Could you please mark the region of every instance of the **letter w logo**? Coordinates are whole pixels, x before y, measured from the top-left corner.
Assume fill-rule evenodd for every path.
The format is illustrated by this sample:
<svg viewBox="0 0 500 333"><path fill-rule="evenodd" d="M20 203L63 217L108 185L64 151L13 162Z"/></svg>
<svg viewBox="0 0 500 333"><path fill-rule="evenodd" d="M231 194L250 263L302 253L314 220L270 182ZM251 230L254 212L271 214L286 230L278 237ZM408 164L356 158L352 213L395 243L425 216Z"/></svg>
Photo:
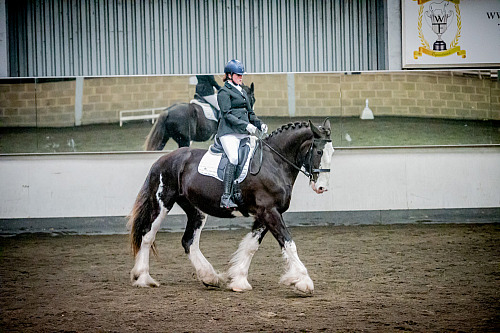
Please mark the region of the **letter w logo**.
<svg viewBox="0 0 500 333"><path fill-rule="evenodd" d="M488 18L489 19L493 19L497 18L500 19L500 12L488 12L486 13Z"/></svg>
<svg viewBox="0 0 500 333"><path fill-rule="evenodd" d="M436 15L435 18L437 23L443 23L444 21L444 16Z"/></svg>

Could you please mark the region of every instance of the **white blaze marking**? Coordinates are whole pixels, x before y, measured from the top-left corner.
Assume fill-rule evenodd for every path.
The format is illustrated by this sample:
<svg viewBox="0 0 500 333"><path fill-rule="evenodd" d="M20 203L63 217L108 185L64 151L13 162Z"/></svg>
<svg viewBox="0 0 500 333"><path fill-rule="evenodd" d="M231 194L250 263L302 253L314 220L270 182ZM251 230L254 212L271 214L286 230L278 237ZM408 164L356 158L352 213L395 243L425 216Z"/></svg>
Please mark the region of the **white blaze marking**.
<svg viewBox="0 0 500 333"><path fill-rule="evenodd" d="M330 169L331 165L332 157L334 150L332 143L328 142L325 146L323 150L323 154L320 162L319 169ZM316 189L322 188L328 191L330 175L330 172L320 172L317 180L314 185Z"/></svg>

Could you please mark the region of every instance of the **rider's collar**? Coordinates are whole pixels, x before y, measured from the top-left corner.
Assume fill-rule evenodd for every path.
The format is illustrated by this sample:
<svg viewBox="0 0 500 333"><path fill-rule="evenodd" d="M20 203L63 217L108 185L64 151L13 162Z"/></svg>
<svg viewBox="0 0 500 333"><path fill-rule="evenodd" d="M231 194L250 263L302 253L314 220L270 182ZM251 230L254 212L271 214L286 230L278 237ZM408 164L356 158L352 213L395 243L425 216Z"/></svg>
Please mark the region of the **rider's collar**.
<svg viewBox="0 0 500 333"><path fill-rule="evenodd" d="M237 89L241 94L242 90L242 89L240 85L236 85L231 81L233 80L228 80L227 82Z"/></svg>

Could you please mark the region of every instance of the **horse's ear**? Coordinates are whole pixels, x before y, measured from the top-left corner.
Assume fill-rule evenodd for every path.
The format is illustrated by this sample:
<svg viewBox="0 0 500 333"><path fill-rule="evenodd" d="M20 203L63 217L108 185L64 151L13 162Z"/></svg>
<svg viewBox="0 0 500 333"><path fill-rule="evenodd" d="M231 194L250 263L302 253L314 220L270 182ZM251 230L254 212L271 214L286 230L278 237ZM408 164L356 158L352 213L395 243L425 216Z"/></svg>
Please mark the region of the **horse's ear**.
<svg viewBox="0 0 500 333"><path fill-rule="evenodd" d="M331 128L330 119L328 118L326 118L323 123L322 128L326 133L329 137L331 133Z"/></svg>
<svg viewBox="0 0 500 333"><path fill-rule="evenodd" d="M250 92L253 93L254 91L254 83L252 82L250 86Z"/></svg>
<svg viewBox="0 0 500 333"><path fill-rule="evenodd" d="M312 120L309 120L309 124L312 131L314 135L314 137L319 138L323 137L322 136L322 134L319 128L314 125L311 121Z"/></svg>
<svg viewBox="0 0 500 333"><path fill-rule="evenodd" d="M322 127L329 130L331 129L330 119L328 118L326 118L323 123Z"/></svg>

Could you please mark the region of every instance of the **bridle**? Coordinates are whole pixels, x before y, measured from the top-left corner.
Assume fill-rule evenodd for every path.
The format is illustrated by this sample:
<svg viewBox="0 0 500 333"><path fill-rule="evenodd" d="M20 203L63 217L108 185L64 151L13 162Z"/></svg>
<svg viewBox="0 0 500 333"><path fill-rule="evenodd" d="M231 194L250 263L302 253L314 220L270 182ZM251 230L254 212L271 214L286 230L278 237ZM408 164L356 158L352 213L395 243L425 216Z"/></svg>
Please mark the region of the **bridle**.
<svg viewBox="0 0 500 333"><path fill-rule="evenodd" d="M318 139L314 138L306 154L304 161L300 167L293 162L289 160L265 141L260 136L256 136L258 140L258 145L260 145L260 155L259 168L255 174L250 170L251 175L257 175L260 171L262 164L262 155L263 157L262 148L262 143L266 145L271 151L277 155L288 164L297 170L302 173L310 179L310 181L315 181L314 175L323 172L330 172L331 169L323 169L313 168L312 162L313 154L313 150L316 145L321 144L325 144L333 141L330 139Z"/></svg>
<svg viewBox="0 0 500 333"><path fill-rule="evenodd" d="M330 172L331 170L332 169L320 168L322 169L317 168L313 168L312 157L313 159L313 148L318 145L323 145L323 148L328 142L332 142L332 140L330 139L313 139L313 141L306 155L306 156L305 160L303 164L304 168L307 168L305 175L309 177L311 181L315 181L314 176L322 172Z"/></svg>

